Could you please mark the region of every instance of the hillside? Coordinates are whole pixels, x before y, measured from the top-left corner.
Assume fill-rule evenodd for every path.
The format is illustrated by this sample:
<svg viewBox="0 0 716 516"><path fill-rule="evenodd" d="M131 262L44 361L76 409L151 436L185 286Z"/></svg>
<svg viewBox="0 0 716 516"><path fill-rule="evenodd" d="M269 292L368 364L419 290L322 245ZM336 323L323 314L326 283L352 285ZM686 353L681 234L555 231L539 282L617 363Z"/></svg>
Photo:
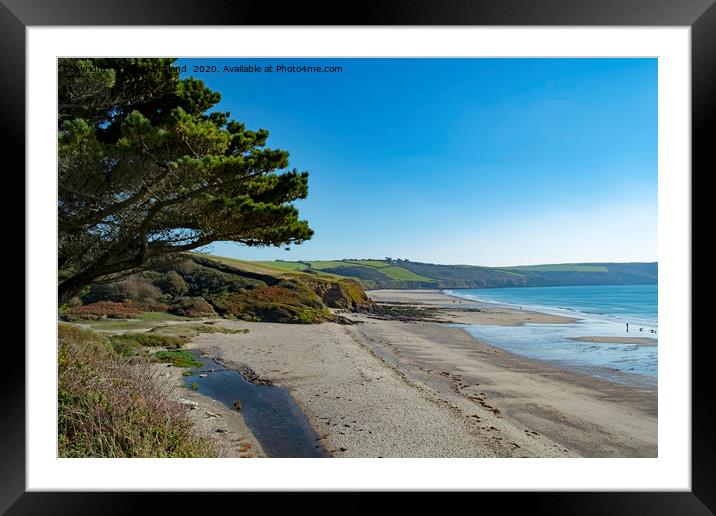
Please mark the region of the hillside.
<svg viewBox="0 0 716 516"><path fill-rule="evenodd" d="M652 284L657 282L659 265L655 262L647 263L601 263L555 264L503 267L487 267L467 265L446 265L396 260L367 259L363 260L346 259L329 261L290 261L250 262L261 266L286 271L300 272L326 278L356 278L368 289L391 288L403 289L426 288L483 288L539 286L621 284Z"/></svg>
<svg viewBox="0 0 716 516"><path fill-rule="evenodd" d="M318 323L324 321L342 321L329 308L356 308L371 304L363 289L484 288L502 287L657 283L658 263L597 263L537 265L493 268L467 265L445 265L396 260L345 260L298 262L285 261L253 262L194 253L187 253L154 269L140 272L113 283L93 285L61 309L64 320L126 319L166 317L219 317L258 321L293 323Z"/></svg>
<svg viewBox="0 0 716 516"><path fill-rule="evenodd" d="M221 317L247 320L292 323L312 323L339 320L328 308L353 308L370 303L360 283L354 279L340 276L321 275L237 260L192 253L187 253L169 261L157 268L137 273L114 283L91 285L81 296L74 298L62 310L62 317L66 320L145 317L152 313L163 313L181 317Z"/></svg>

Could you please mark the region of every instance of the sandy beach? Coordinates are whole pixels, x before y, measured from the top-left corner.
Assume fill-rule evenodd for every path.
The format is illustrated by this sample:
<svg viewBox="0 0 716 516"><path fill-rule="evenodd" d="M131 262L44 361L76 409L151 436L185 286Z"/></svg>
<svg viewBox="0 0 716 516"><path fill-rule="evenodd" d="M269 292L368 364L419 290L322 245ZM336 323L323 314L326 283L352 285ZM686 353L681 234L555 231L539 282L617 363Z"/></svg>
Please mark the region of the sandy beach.
<svg viewBox="0 0 716 516"><path fill-rule="evenodd" d="M455 323L514 326L530 322L557 324L575 321L570 318L452 298L437 291L380 291L368 292L373 301L430 312L424 320L392 320L363 313L340 312L355 324L293 325L222 320L221 325L250 330L245 334L201 334L188 345L235 369L246 365L262 378L287 389L318 434L321 444L334 457L657 457L657 394L653 390L608 382L507 353L475 339ZM241 415L227 411L227 418Z"/></svg>

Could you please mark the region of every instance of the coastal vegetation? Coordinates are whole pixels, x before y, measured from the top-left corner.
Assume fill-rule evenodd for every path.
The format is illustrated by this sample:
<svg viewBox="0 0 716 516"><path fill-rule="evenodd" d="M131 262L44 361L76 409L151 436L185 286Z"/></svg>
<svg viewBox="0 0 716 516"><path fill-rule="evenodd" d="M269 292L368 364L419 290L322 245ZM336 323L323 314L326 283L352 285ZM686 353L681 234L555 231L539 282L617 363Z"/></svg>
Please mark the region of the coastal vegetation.
<svg viewBox="0 0 716 516"><path fill-rule="evenodd" d="M135 273L119 281L90 285L83 294L70 299L60 316L67 321L77 321L106 328L112 319L134 321L137 327L150 327L158 318L165 317L176 322L193 318L221 318L303 324L340 320L329 308L353 309L371 304L360 283L355 279L314 275L289 269L272 268L231 259L217 259L210 256L186 253L150 270Z"/></svg>
<svg viewBox="0 0 716 516"><path fill-rule="evenodd" d="M211 457L214 453L209 442L198 436L184 406L172 400L161 386L153 380L150 371L151 361L127 357L132 353L115 351L114 342L95 332L60 323L59 330L58 361L58 453L60 457ZM158 343L139 339L134 343L140 345L153 345ZM194 366L182 361L183 367Z"/></svg>
<svg viewBox="0 0 716 516"><path fill-rule="evenodd" d="M161 351L154 352L154 356L159 362L171 364L176 367L188 368L199 367L203 365L195 359L194 355L187 351L183 350L165 350Z"/></svg>
<svg viewBox="0 0 716 516"><path fill-rule="evenodd" d="M145 333L126 333L128 334L110 335L109 340L114 352L125 357L129 357L148 353L146 348L160 348L179 349L186 341L186 339L174 336Z"/></svg>

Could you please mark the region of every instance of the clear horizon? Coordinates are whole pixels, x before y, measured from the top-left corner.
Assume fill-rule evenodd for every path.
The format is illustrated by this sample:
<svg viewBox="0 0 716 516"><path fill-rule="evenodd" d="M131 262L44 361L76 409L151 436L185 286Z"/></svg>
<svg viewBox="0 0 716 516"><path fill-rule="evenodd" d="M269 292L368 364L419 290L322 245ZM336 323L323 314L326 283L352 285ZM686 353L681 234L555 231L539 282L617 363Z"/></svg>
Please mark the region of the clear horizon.
<svg viewBox="0 0 716 516"><path fill-rule="evenodd" d="M328 59L180 59L178 64L187 64L187 75L195 75L223 95L215 109L228 112L251 129L269 129L268 147L286 149L290 154L290 167L310 171L308 199L297 202L301 218L308 220L315 233L311 240L288 251L274 248L251 248L221 241L210 246L212 254L248 260L305 260L390 257L430 263L498 266L598 262L656 262L657 258L657 59ZM309 65L342 66L342 73L191 73L193 65Z"/></svg>

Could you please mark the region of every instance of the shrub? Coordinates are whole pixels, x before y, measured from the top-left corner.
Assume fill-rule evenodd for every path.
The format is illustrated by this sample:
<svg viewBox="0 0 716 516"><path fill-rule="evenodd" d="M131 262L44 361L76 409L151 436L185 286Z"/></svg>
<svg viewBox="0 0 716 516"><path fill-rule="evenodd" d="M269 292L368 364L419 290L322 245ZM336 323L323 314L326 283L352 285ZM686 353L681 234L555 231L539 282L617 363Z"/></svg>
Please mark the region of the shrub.
<svg viewBox="0 0 716 516"><path fill-rule="evenodd" d="M286 285L266 286L247 291L211 297L210 301L222 316L246 320L280 322L287 323L315 323L327 320L332 320L333 316L315 292L302 283L292 282L290 287Z"/></svg>
<svg viewBox="0 0 716 516"><path fill-rule="evenodd" d="M82 306L83 303L79 297L72 297L67 303L67 307L70 308L76 308Z"/></svg>
<svg viewBox="0 0 716 516"><path fill-rule="evenodd" d="M73 316L80 318L91 318L91 316L99 317L120 318L126 318L141 314L142 310L142 306L137 304L129 303L123 303L111 301L100 301L80 306L71 307L66 310L66 315Z"/></svg>
<svg viewBox="0 0 716 516"><path fill-rule="evenodd" d="M138 304L138 305L141 310L145 312L153 312L164 313L168 312L170 307L168 304L161 302L146 302Z"/></svg>
<svg viewBox="0 0 716 516"><path fill-rule="evenodd" d="M199 266L196 262L190 259L182 259L172 263L173 269L177 271L180 275L185 276L192 274Z"/></svg>
<svg viewBox="0 0 716 516"><path fill-rule="evenodd" d="M209 443L197 435L186 408L168 397L166 387L162 387L151 374L148 363L130 364L124 359L113 353L107 339L93 332L66 325L59 325L58 365L59 380L58 397L58 451L60 457L204 457L213 455Z"/></svg>
<svg viewBox="0 0 716 516"><path fill-rule="evenodd" d="M211 304L201 297L190 297L188 298L182 298L174 301L169 308L169 312L176 315L188 317L213 317L217 315Z"/></svg>
<svg viewBox="0 0 716 516"><path fill-rule="evenodd" d="M83 301L87 303L92 303L98 301L109 301L122 302L128 300L139 302L155 302L160 298L162 293L158 287L154 285L150 279L140 274L134 274L120 281L104 284L97 284L91 285L88 293L83 296Z"/></svg>
<svg viewBox="0 0 716 516"><path fill-rule="evenodd" d="M183 295L187 292L189 287L187 283L183 278L183 277L173 270L161 275L154 282L155 285L160 288L162 292L174 296L179 296Z"/></svg>
<svg viewBox="0 0 716 516"><path fill-rule="evenodd" d="M191 275L186 278L189 285L188 293L191 297L213 295L230 292L237 292L249 287L261 286L265 284L257 280L252 279L206 267L198 267Z"/></svg>

